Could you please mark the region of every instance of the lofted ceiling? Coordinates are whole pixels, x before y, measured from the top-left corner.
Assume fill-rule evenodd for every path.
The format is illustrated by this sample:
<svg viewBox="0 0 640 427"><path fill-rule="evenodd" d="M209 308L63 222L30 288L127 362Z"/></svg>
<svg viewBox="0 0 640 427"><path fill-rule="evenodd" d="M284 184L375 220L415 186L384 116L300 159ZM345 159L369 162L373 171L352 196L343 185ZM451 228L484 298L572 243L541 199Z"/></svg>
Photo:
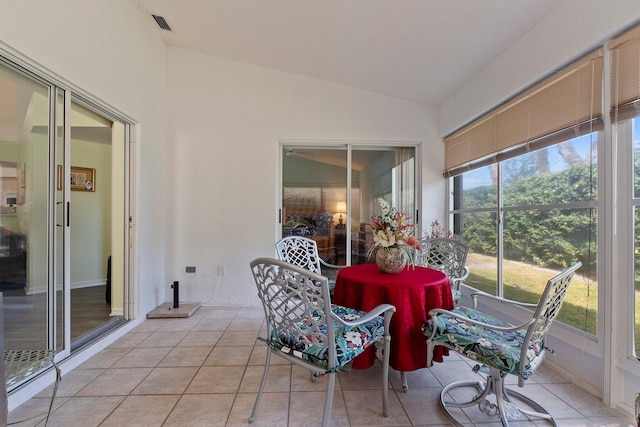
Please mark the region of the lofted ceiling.
<svg viewBox="0 0 640 427"><path fill-rule="evenodd" d="M376 92L429 105L438 106L555 8L563 0L134 0L166 44L247 63ZM173 31L161 30L151 14L162 16Z"/></svg>

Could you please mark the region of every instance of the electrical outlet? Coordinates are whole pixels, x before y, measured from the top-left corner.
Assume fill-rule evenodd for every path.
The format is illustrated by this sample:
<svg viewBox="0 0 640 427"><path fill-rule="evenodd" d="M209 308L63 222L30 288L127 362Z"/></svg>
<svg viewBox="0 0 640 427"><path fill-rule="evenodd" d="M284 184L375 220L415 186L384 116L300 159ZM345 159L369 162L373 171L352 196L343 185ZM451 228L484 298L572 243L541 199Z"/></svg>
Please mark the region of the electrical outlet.
<svg viewBox="0 0 640 427"><path fill-rule="evenodd" d="M217 269L218 275L224 275L224 266L222 265L218 265Z"/></svg>
<svg viewBox="0 0 640 427"><path fill-rule="evenodd" d="M194 266L187 266L186 269L186 273L195 273L196 271L196 267Z"/></svg>

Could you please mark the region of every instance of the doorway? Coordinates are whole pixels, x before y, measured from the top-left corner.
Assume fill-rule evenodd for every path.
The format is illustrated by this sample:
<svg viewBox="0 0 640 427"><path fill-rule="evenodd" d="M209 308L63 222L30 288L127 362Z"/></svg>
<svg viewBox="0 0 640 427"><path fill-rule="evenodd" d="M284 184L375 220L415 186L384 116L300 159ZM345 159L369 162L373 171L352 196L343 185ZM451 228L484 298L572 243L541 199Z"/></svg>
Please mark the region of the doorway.
<svg viewBox="0 0 640 427"><path fill-rule="evenodd" d="M128 257L127 239L129 214L127 199L128 141L129 123L78 94L0 56L0 291L3 295L2 315L4 319L3 337L5 350L56 350L56 360L60 360L127 319L124 301L129 282L125 273Z"/></svg>
<svg viewBox="0 0 640 427"><path fill-rule="evenodd" d="M316 240L320 257L330 265L352 265L370 262L367 255L373 243L373 235L370 222L378 207L377 198L383 198L399 210L416 213L413 221L419 221L416 209L418 205L416 186L416 145L348 143L338 145L324 144L304 144L288 143L282 145L282 172L281 237L293 235L303 236ZM335 276L335 269L323 269L323 275Z"/></svg>
<svg viewBox="0 0 640 427"><path fill-rule="evenodd" d="M69 209L67 213L70 231L67 242L70 247L70 281L69 285L70 311L70 343L72 352L98 337L105 331L123 321L122 281L112 277L112 269L121 270L122 259L114 257L114 234L123 232L123 227L114 206L114 200L124 197L114 185L113 170L121 171L122 167L115 164L124 160L117 155L125 142L124 124L110 119L82 104L72 96L70 122L70 150L69 172L63 173L62 162L58 163L57 188L58 201L62 201L65 188L61 176L65 176L69 186ZM57 227L59 237L64 233L65 227Z"/></svg>

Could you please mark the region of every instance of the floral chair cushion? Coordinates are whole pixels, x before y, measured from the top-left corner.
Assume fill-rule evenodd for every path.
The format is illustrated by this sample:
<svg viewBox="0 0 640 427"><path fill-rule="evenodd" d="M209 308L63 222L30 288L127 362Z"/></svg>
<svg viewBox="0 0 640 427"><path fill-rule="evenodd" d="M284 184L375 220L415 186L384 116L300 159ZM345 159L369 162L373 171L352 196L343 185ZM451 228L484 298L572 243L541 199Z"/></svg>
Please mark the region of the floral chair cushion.
<svg viewBox="0 0 640 427"><path fill-rule="evenodd" d="M543 343L527 350L527 361L525 371L520 373L520 362L522 345L526 334L526 329L508 332L497 331L468 323L445 315L438 315L437 320L437 332L432 340L434 344L442 345L471 359L496 368L502 371L528 378L537 365L537 358L544 349ZM452 312L470 319L494 326L512 327L512 325L473 309L462 306L455 308ZM428 337L432 335L433 321L429 319L423 327L423 333Z"/></svg>
<svg viewBox="0 0 640 427"><path fill-rule="evenodd" d="M452 288L452 293L454 302L456 303L460 300L462 295L460 291L456 289Z"/></svg>
<svg viewBox="0 0 640 427"><path fill-rule="evenodd" d="M371 344L383 337L384 333L384 322L382 317L377 317L361 325L348 327L334 321L334 331L336 343L336 357L335 370L339 369L366 350ZM273 330L271 336L271 340L267 343L278 350L302 359L326 369L328 366L329 346L314 345L309 336L288 336L283 330ZM365 312L337 305L332 305L332 312L345 321L353 321L359 319ZM308 328L306 324L299 324L298 327L303 331ZM322 325L321 332L327 334L326 325Z"/></svg>

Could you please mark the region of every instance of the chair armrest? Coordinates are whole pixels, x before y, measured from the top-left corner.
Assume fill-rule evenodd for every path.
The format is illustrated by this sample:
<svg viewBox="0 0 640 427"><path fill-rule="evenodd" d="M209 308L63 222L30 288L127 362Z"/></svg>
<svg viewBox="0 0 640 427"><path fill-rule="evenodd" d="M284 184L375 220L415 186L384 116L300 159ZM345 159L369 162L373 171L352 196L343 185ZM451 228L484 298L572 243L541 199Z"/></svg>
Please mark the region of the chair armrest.
<svg viewBox="0 0 640 427"><path fill-rule="evenodd" d="M465 265L463 269L464 271L463 275L457 278L456 280L460 282L466 279L469 275L469 268L466 266Z"/></svg>
<svg viewBox="0 0 640 427"><path fill-rule="evenodd" d="M492 295L481 291L477 291L470 294L473 302L473 308L476 309L477 305L478 297L480 296L502 303L524 307L537 307L538 304L534 303L527 303L519 301L504 298Z"/></svg>
<svg viewBox="0 0 640 427"><path fill-rule="evenodd" d="M437 331L437 319L438 315L445 315L462 321L468 323L488 329L504 332L510 332L520 330L526 328L533 323L536 319L530 319L526 322L520 325L509 327L504 327L492 325L477 321L464 316L462 316L448 310L442 309L431 309L429 314L433 323L432 333L428 340L433 338Z"/></svg>
<svg viewBox="0 0 640 427"><path fill-rule="evenodd" d="M326 262L321 258L319 259L321 264L329 268L340 269L347 267L346 265L340 265L330 264Z"/></svg>
<svg viewBox="0 0 640 427"><path fill-rule="evenodd" d="M388 314L393 314L396 310L395 306L388 304L381 304L374 308L368 312L363 316L355 320L351 321L346 321L333 313L333 310L331 313L333 320L334 320L346 326L356 326L367 322L385 313L385 319Z"/></svg>
<svg viewBox="0 0 640 427"><path fill-rule="evenodd" d="M464 266L463 274L459 277L452 277L450 278L451 284L456 290L460 290L460 285L469 275L469 268L466 266Z"/></svg>

